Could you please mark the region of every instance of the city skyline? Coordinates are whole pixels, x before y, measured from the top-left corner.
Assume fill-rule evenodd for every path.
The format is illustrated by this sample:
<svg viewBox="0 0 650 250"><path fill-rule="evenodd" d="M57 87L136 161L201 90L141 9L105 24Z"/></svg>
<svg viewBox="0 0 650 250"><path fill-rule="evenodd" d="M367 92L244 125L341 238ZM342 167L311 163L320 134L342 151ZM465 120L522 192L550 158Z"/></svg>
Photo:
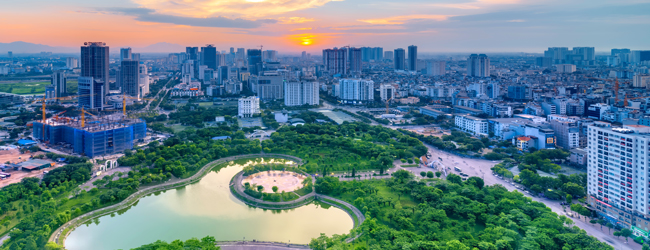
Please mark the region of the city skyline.
<svg viewBox="0 0 650 250"><path fill-rule="evenodd" d="M412 0L400 3L369 1L331 1L242 0L220 1L122 0L109 2L67 0L54 2L34 0L4 3L2 11L1 43L21 41L52 46L75 47L84 41L103 41L113 47L144 47L159 43L168 43L186 46L202 46L213 43L219 50L226 50L230 47L264 47L284 52L318 52L325 48L348 45L358 47L406 48L410 44L417 44L419 52L538 52L548 47L590 46L601 52L614 48L644 49L650 33L640 31L650 23L650 14L643 12L650 4L632 0L609 3L605 1L562 1L479 0L462 2Z"/></svg>

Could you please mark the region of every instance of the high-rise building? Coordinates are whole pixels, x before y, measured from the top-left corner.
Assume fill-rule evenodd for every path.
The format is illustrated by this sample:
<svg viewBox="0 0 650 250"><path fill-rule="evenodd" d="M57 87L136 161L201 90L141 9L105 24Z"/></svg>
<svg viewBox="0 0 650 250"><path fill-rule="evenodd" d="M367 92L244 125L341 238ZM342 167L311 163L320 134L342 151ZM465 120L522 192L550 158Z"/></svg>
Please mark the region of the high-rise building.
<svg viewBox="0 0 650 250"><path fill-rule="evenodd" d="M67 58L66 59L66 67L70 69L78 68L78 59L73 57L69 57Z"/></svg>
<svg viewBox="0 0 650 250"><path fill-rule="evenodd" d="M349 58L350 72L357 72L357 73L362 71L362 50L359 48L350 48Z"/></svg>
<svg viewBox="0 0 650 250"><path fill-rule="evenodd" d="M67 92L67 87L66 76L64 71L56 71L52 73L51 84L54 90L53 89L53 93L54 97L60 97L64 96Z"/></svg>
<svg viewBox="0 0 650 250"><path fill-rule="evenodd" d="M393 59L394 54L393 51L385 51L384 54L384 59L387 60L392 61Z"/></svg>
<svg viewBox="0 0 650 250"><path fill-rule="evenodd" d="M228 66L220 66L218 72L218 83L219 85L223 84L223 82L230 78L230 70Z"/></svg>
<svg viewBox="0 0 650 250"><path fill-rule="evenodd" d="M529 99L528 88L527 86L523 85L515 85L513 86L508 86L508 98L516 100L525 100Z"/></svg>
<svg viewBox="0 0 650 250"><path fill-rule="evenodd" d="M88 109L99 109L103 108L103 106L105 95L105 86L103 81L96 81L93 77L89 77L79 76L78 79L78 96L79 106Z"/></svg>
<svg viewBox="0 0 650 250"><path fill-rule="evenodd" d="M408 47L408 63L409 71L417 71L417 46L413 45L412 45Z"/></svg>
<svg viewBox="0 0 650 250"><path fill-rule="evenodd" d="M104 102L104 96L108 95L109 91L109 48L104 42L86 42L81 48L81 70L80 77L92 77L92 80L102 84L92 84L102 86L103 93L95 92L94 93L102 96L93 97Z"/></svg>
<svg viewBox="0 0 650 250"><path fill-rule="evenodd" d="M487 85L487 96L490 98L497 98L500 94L500 89L497 83L493 82L492 82L488 84Z"/></svg>
<svg viewBox="0 0 650 250"><path fill-rule="evenodd" d="M140 98L144 97L146 95L150 93L149 88L150 82L149 84L150 79L148 73L148 69L147 65L141 62L140 63L138 68L139 72L139 82L138 80L139 89L138 93Z"/></svg>
<svg viewBox="0 0 650 250"><path fill-rule="evenodd" d="M205 65L209 68L215 70L217 69L218 62L217 59L217 53L216 48L212 45L207 45L206 47L202 47L201 50L201 61L202 61L201 65Z"/></svg>
<svg viewBox="0 0 650 250"><path fill-rule="evenodd" d="M284 100L286 106L314 105L319 105L319 82L312 80L302 80L300 81L291 81L287 82L285 86L285 91Z"/></svg>
<svg viewBox="0 0 650 250"><path fill-rule="evenodd" d="M544 57L547 57L552 58L554 64L557 64L564 63L566 56L570 54L569 48L565 47L549 47L544 53Z"/></svg>
<svg viewBox="0 0 650 250"><path fill-rule="evenodd" d="M186 60L183 64L181 70L181 72L183 76L188 75L193 76L194 70L194 61L192 60Z"/></svg>
<svg viewBox="0 0 650 250"><path fill-rule="evenodd" d="M12 62L13 60L13 52L12 51L8 51L8 57Z"/></svg>
<svg viewBox="0 0 650 250"><path fill-rule="evenodd" d="M120 51L120 59L121 61L129 59L132 59L132 50L129 46L129 48L121 48Z"/></svg>
<svg viewBox="0 0 650 250"><path fill-rule="evenodd" d="M633 77L633 87L638 88L650 88L650 75L638 74Z"/></svg>
<svg viewBox="0 0 650 250"><path fill-rule="evenodd" d="M335 94L337 97L345 102L360 103L374 100L374 83L372 80L354 79L347 79L340 79L338 85L335 85Z"/></svg>
<svg viewBox="0 0 650 250"><path fill-rule="evenodd" d="M193 60L195 61L199 59L198 57L199 52L199 48L197 47L186 47L186 53L188 56L187 60Z"/></svg>
<svg viewBox="0 0 650 250"><path fill-rule="evenodd" d="M375 61L379 61L383 60L384 55L383 48L379 47L374 47L376 48L373 48L374 59Z"/></svg>
<svg viewBox="0 0 650 250"><path fill-rule="evenodd" d="M579 147L579 137L580 131L577 122L573 121L551 120L549 123L554 131L555 131L557 147L558 146L562 148L568 150Z"/></svg>
<svg viewBox="0 0 650 250"><path fill-rule="evenodd" d="M595 59L595 48L593 47L573 47L573 54L582 56L582 60L585 61L594 61Z"/></svg>
<svg viewBox="0 0 650 250"><path fill-rule="evenodd" d="M394 50L394 69L397 70L405 70L405 50L401 48L399 48Z"/></svg>
<svg viewBox="0 0 650 250"><path fill-rule="evenodd" d="M631 125L620 127L611 127L610 123L596 122L588 128L587 194L588 202L597 213L613 224L626 228L638 229L648 232L648 217L650 217L650 202L649 195L650 185L648 179L650 172L648 165L650 161L650 154L648 148L650 144L650 127L639 125Z"/></svg>
<svg viewBox="0 0 650 250"><path fill-rule="evenodd" d="M139 53L133 53L132 52L131 57L132 60L141 61L141 56L140 58L141 54Z"/></svg>
<svg viewBox="0 0 650 250"><path fill-rule="evenodd" d="M576 65L570 64L557 64L555 65L558 73L572 73L576 71Z"/></svg>
<svg viewBox="0 0 650 250"><path fill-rule="evenodd" d="M537 57L536 60L536 65L540 67L551 67L553 63L553 62L552 58L548 57Z"/></svg>
<svg viewBox="0 0 650 250"><path fill-rule="evenodd" d="M392 84L381 84L380 87L380 97L382 101L385 101L390 100L396 97L395 93L396 93L397 88Z"/></svg>
<svg viewBox="0 0 650 250"><path fill-rule="evenodd" d="M442 76L446 74L446 61L427 61L427 63L426 70L428 75L437 76Z"/></svg>
<svg viewBox="0 0 650 250"><path fill-rule="evenodd" d="M631 51L630 56L630 62L636 64L638 64L650 61L650 50L634 50L636 51Z"/></svg>
<svg viewBox="0 0 650 250"><path fill-rule="evenodd" d="M246 58L245 51L245 49L243 48L237 48L236 55L236 59L242 60Z"/></svg>
<svg viewBox="0 0 650 250"><path fill-rule="evenodd" d="M258 49L248 49L247 51L248 65L248 69L251 75L258 75L262 70L262 51Z"/></svg>
<svg viewBox="0 0 650 250"><path fill-rule="evenodd" d="M251 90L256 93L258 97L262 100L267 100L284 99L284 86L283 76L276 71L268 71L262 73L258 76L259 75L251 75L250 81L251 83Z"/></svg>
<svg viewBox="0 0 650 250"><path fill-rule="evenodd" d="M120 81L123 94L133 97L140 97L139 90L139 61L128 59L126 59L121 62L120 73Z"/></svg>
<svg viewBox="0 0 650 250"><path fill-rule="evenodd" d="M263 57L265 62L276 62L278 61L277 56L277 51L275 50L265 50L264 53Z"/></svg>
<svg viewBox="0 0 650 250"><path fill-rule="evenodd" d="M323 64L325 65L325 69L332 75L347 75L347 71L348 53L347 49L341 48L342 49L335 48L333 49L327 49L323 50Z"/></svg>
<svg viewBox="0 0 650 250"><path fill-rule="evenodd" d="M486 54L471 54L467 61L467 75L474 77L490 77L490 61Z"/></svg>

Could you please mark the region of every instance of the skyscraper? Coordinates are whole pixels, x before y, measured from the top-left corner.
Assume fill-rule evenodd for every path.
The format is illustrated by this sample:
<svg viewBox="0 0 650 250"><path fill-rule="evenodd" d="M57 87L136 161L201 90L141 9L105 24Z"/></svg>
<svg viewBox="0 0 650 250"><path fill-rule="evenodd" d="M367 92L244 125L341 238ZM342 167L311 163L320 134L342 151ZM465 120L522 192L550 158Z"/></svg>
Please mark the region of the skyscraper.
<svg viewBox="0 0 650 250"><path fill-rule="evenodd" d="M218 84L220 85L229 78L230 70L228 66L220 66L218 72Z"/></svg>
<svg viewBox="0 0 650 250"><path fill-rule="evenodd" d="M132 49L130 48L121 48L120 51L120 59L121 61L129 59L132 59Z"/></svg>
<svg viewBox="0 0 650 250"><path fill-rule="evenodd" d="M446 74L446 61L427 61L427 65L426 70L428 75L437 76L441 76Z"/></svg>
<svg viewBox="0 0 650 250"><path fill-rule="evenodd" d="M394 56L394 55L393 51L385 51L384 54L384 58L385 60L389 60L392 61Z"/></svg>
<svg viewBox="0 0 650 250"><path fill-rule="evenodd" d="M139 97L139 61L128 59L126 59L121 62L120 75L120 81L122 86L122 94L127 95L134 97Z"/></svg>
<svg viewBox="0 0 650 250"><path fill-rule="evenodd" d="M140 57L140 53L133 53L132 52L131 57L132 60L141 61Z"/></svg>
<svg viewBox="0 0 650 250"><path fill-rule="evenodd" d="M334 75L338 74L343 75L347 75L347 67L346 67L348 59L348 53L347 49L341 48L342 49L335 48L333 49L327 49L323 50L323 64L325 65L325 69L331 74Z"/></svg>
<svg viewBox="0 0 650 250"><path fill-rule="evenodd" d="M201 50L202 57L201 58L202 64L200 65L205 65L209 68L215 70L217 69L218 62L217 59L217 53L216 48L212 45L207 45L206 47L202 47Z"/></svg>
<svg viewBox="0 0 650 250"><path fill-rule="evenodd" d="M552 58L554 64L558 64L563 63L566 58L566 56L570 54L570 53L567 47L549 47L547 51L544 52L544 57L548 57Z"/></svg>
<svg viewBox="0 0 650 250"><path fill-rule="evenodd" d="M81 77L92 77L94 82L101 83L103 91L103 93L94 92L102 96L94 97L101 100L103 104L105 94L106 96L109 92L109 48L104 42L86 42L81 48Z"/></svg>
<svg viewBox="0 0 650 250"><path fill-rule="evenodd" d="M408 59L409 65L408 63L409 71L417 71L417 46L413 45L412 45L408 47Z"/></svg>
<svg viewBox="0 0 650 250"><path fill-rule="evenodd" d="M362 70L362 50L359 48L350 48L350 54L349 52L350 57L349 59L350 71L353 72L361 72Z"/></svg>
<svg viewBox="0 0 650 250"><path fill-rule="evenodd" d="M198 58L198 54L199 52L198 47L186 47L186 53L188 56L187 60L195 60L195 62Z"/></svg>
<svg viewBox="0 0 650 250"><path fill-rule="evenodd" d="M66 60L66 67L70 69L78 68L78 59L73 57L68 57Z"/></svg>
<svg viewBox="0 0 650 250"><path fill-rule="evenodd" d="M379 61L383 60L384 55L383 48L379 47L374 47L376 48L373 48L374 59L375 61Z"/></svg>
<svg viewBox="0 0 650 250"><path fill-rule="evenodd" d="M87 109L101 109L103 106L105 95L105 86L103 81L96 81L93 77L89 77L79 76L78 79L78 94L80 97L78 98L79 106L83 107Z"/></svg>
<svg viewBox="0 0 650 250"><path fill-rule="evenodd" d="M258 75L262 70L262 51L258 49L249 49L247 50L248 64L248 69L251 75Z"/></svg>
<svg viewBox="0 0 650 250"><path fill-rule="evenodd" d="M240 59L241 60L245 59L246 55L245 57L245 49L243 48L237 48L236 55L236 59Z"/></svg>
<svg viewBox="0 0 650 250"><path fill-rule="evenodd" d="M405 70L405 64L404 66L405 60L405 50L401 48L399 48L394 50L394 66L395 70Z"/></svg>
<svg viewBox="0 0 650 250"><path fill-rule="evenodd" d="M67 92L67 87L66 76L64 71L54 71L52 75L51 82L52 86L54 89L54 97L60 97L64 96Z"/></svg>
<svg viewBox="0 0 650 250"><path fill-rule="evenodd" d="M481 54L479 55L475 54L471 54L467 61L467 75L475 77L490 77L490 61L486 54Z"/></svg>

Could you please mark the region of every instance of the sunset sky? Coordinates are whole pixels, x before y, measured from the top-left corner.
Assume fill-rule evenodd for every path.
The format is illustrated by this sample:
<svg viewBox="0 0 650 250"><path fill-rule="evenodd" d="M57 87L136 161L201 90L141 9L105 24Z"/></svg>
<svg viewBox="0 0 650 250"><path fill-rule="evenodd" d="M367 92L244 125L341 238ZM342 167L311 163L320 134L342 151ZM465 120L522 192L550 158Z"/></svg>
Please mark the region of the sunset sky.
<svg viewBox="0 0 650 250"><path fill-rule="evenodd" d="M348 45L355 46L378 46L390 49L416 44L421 52L540 52L549 46L595 46L597 51L606 51L614 47L624 47L634 49L650 49L650 3L646 0L459 0L408 0L392 1L370 0L110 0L3 0L0 10L0 43L22 41L56 46L75 47L86 41L102 41L113 47L141 47L160 42L165 42L189 46L215 44L219 50L226 50L230 47L251 47L264 45L264 49L274 49L283 52L297 52L305 50L316 53L323 48Z"/></svg>

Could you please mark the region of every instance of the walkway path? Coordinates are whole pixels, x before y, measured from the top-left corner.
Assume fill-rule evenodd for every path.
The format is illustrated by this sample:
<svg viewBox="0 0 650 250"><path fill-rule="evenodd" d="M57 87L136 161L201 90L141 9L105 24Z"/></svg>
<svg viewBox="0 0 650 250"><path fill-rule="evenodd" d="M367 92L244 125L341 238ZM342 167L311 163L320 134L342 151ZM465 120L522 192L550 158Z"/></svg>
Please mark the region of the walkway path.
<svg viewBox="0 0 650 250"><path fill-rule="evenodd" d="M262 208L273 209L289 209L297 207L302 206L306 200L312 200L316 193L312 191L312 192L295 200L275 202L265 201L264 200L255 198L245 193L244 186L241 184L244 177L242 171L235 175L232 182L230 183L234 188L238 195L246 198L244 199L239 199L243 202L249 205L258 207ZM238 196L235 197L239 198Z"/></svg>
<svg viewBox="0 0 650 250"><path fill-rule="evenodd" d="M278 154L251 154L247 155L242 155L223 158L210 162L203 167L195 174L189 178L183 179L172 180L156 185L143 188L131 195L121 202L116 204L86 213L66 223L54 231L48 241L53 241L63 246L66 237L75 227L82 224L83 222L109 214L132 205L134 203L141 198L149 194L156 192L187 185L195 182L199 180L212 169L216 165L240 159L259 158L263 157L268 158L282 158L292 160L302 165L302 159L294 156ZM65 232L62 236L61 234Z"/></svg>
<svg viewBox="0 0 650 250"><path fill-rule="evenodd" d="M217 242L217 246L221 247L222 250L279 250L302 249L310 249L308 245L296 244L285 243L273 242L247 241L231 241L229 242Z"/></svg>

